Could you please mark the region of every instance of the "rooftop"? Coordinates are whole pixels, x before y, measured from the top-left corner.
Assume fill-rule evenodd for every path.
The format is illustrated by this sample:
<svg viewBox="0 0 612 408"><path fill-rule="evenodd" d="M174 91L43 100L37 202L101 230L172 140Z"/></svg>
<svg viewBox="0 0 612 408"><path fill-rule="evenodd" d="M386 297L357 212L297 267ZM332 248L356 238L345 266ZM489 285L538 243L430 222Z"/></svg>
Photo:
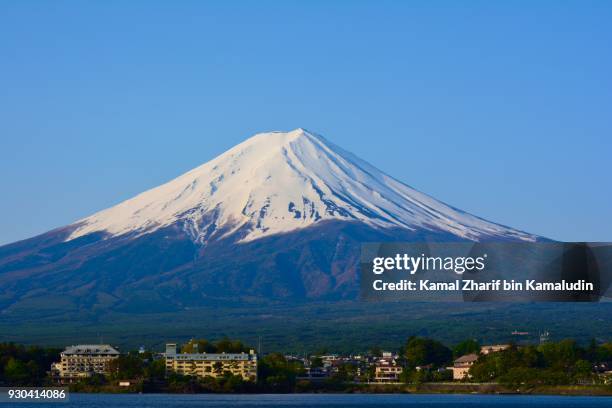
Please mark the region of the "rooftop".
<svg viewBox="0 0 612 408"><path fill-rule="evenodd" d="M463 356L462 356L453 361L456 363L465 363L474 362L478 360L479 356L476 354L468 354Z"/></svg>
<svg viewBox="0 0 612 408"><path fill-rule="evenodd" d="M120 355L119 351L113 347L107 344L91 344L89 345L86 344L82 345L76 345L68 346L62 353L67 355L78 354L83 354L106 355L108 354L113 355Z"/></svg>

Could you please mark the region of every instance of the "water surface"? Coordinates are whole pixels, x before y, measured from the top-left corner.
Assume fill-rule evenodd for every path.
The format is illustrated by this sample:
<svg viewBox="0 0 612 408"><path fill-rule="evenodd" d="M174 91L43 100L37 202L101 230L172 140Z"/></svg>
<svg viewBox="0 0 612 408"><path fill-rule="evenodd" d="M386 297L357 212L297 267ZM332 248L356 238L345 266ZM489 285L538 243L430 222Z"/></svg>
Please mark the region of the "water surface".
<svg viewBox="0 0 612 408"><path fill-rule="evenodd" d="M67 408L80 407L105 408L162 408L199 407L222 408L231 407L254 408L271 407L279 408L286 407L355 407L359 408L392 407L434 407L438 408L487 407L530 408L535 407L612 408L612 397L552 396L471 395L375 394L266 394L233 395L206 394L188 395L164 394L71 394L69 403L25 403L11 404L11 406L24 408L50 406ZM0 404L0 408L8 405Z"/></svg>

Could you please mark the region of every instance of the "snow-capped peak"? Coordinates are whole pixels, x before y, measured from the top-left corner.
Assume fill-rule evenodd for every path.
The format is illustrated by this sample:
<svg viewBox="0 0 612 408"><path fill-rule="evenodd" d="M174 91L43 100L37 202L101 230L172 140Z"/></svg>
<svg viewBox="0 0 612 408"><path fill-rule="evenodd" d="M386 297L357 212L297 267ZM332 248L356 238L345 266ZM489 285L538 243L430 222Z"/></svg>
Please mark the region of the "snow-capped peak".
<svg viewBox="0 0 612 408"><path fill-rule="evenodd" d="M94 232L100 231L116 236L130 233L143 234L178 223L200 244L241 231L240 240L248 241L269 235L305 228L323 220L359 221L376 228L399 228L444 231L460 237L475 240L487 237L533 240L534 236L486 221L446 205L396 180L317 135L300 128L289 132L274 132L257 134L210 161L166 183L77 222L69 240Z"/></svg>

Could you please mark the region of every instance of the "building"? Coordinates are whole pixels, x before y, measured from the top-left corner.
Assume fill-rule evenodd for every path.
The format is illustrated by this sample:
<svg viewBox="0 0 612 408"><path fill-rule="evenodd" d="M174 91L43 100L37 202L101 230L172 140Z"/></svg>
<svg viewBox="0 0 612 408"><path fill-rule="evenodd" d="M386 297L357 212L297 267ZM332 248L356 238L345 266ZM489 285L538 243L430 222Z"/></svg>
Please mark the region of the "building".
<svg viewBox="0 0 612 408"><path fill-rule="evenodd" d="M54 381L61 383L72 383L91 376L95 374L108 375L110 372L110 362L119 357L120 353L116 349L109 345L76 345L67 347L60 355L60 362L53 363L51 366L51 375Z"/></svg>
<svg viewBox="0 0 612 408"><path fill-rule="evenodd" d="M375 382L386 383L395 383L400 381L400 376L404 369L399 365L397 363L395 359L381 358L375 364L375 376L374 378Z"/></svg>
<svg viewBox="0 0 612 408"><path fill-rule="evenodd" d="M166 344L165 362L167 375L173 373L184 375L202 377L221 377L227 373L240 376L245 380L256 381L257 377L257 356L254 350L247 353L178 353L176 344Z"/></svg>
<svg viewBox="0 0 612 408"><path fill-rule="evenodd" d="M509 349L512 346L509 344L499 344L497 345L489 345L481 346L480 351L481 354L484 355Z"/></svg>
<svg viewBox="0 0 612 408"><path fill-rule="evenodd" d="M382 351L381 353L381 357L384 359L396 359L399 357L397 353L394 353L386 351Z"/></svg>
<svg viewBox="0 0 612 408"><path fill-rule="evenodd" d="M298 379L315 381L320 380L327 380L330 376L330 369L322 367L318 367L304 366L304 375L297 377Z"/></svg>
<svg viewBox="0 0 612 408"><path fill-rule="evenodd" d="M474 363L478 360L479 356L476 354L470 354L459 357L455 360L453 367L448 368L453 371L453 380L461 380L469 378L469 370Z"/></svg>

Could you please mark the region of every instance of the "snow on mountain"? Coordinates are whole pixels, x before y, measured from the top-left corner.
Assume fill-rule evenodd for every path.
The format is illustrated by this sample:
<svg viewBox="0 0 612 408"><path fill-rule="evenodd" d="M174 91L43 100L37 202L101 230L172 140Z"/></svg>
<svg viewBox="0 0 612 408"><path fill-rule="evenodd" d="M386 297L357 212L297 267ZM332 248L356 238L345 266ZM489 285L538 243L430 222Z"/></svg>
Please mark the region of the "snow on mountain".
<svg viewBox="0 0 612 408"><path fill-rule="evenodd" d="M95 232L104 232L114 237L129 233L141 235L176 223L186 230L193 240L201 244L237 233L243 243L266 236L305 228L323 220L359 221L375 228L403 228L411 230L421 229L447 232L460 237L473 240L488 238L535 240L535 236L489 222L444 204L396 180L320 136L299 128L289 132L274 132L257 134L210 161L164 184L77 222L69 240Z"/></svg>

